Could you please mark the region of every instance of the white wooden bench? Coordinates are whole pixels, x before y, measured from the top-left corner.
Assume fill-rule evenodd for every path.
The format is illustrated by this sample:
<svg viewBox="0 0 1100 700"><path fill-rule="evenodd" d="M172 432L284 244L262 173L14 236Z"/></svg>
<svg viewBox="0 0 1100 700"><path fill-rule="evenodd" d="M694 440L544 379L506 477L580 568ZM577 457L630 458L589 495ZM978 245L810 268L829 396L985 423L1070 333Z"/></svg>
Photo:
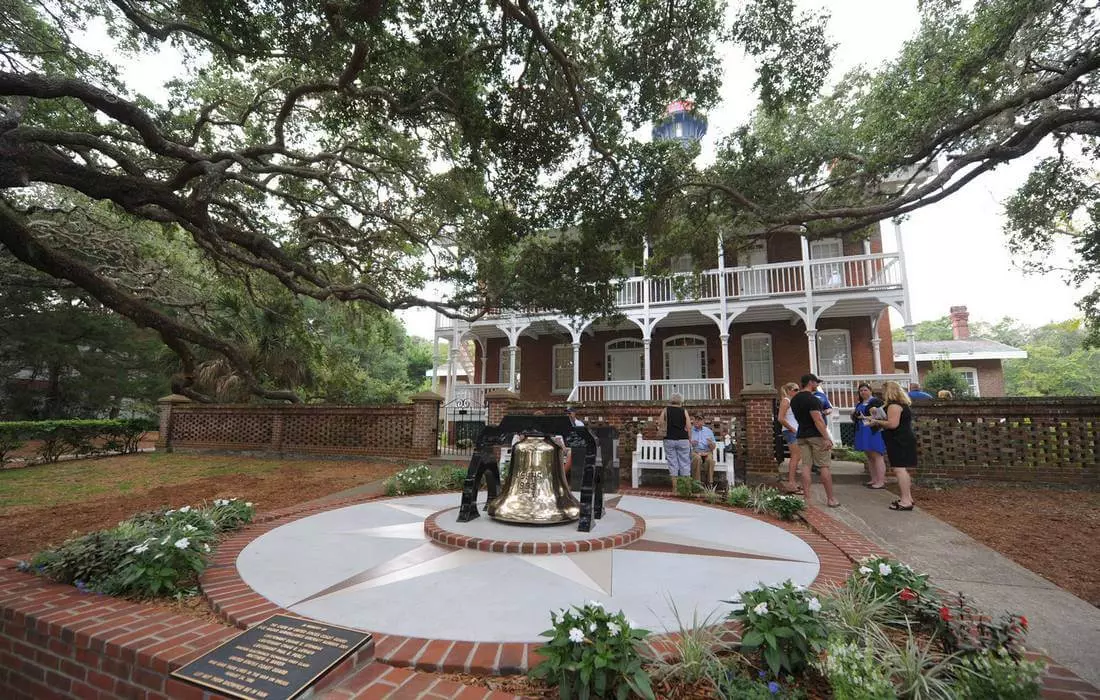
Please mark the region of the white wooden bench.
<svg viewBox="0 0 1100 700"><path fill-rule="evenodd" d="M632 486L637 489L640 484L641 470L646 469L660 470L668 474L668 465L666 460L663 440L645 440L640 433L636 438L636 448L632 456ZM722 444L718 444L712 454L714 461L716 473L725 472L728 486L735 485L734 457L732 453L725 452Z"/></svg>

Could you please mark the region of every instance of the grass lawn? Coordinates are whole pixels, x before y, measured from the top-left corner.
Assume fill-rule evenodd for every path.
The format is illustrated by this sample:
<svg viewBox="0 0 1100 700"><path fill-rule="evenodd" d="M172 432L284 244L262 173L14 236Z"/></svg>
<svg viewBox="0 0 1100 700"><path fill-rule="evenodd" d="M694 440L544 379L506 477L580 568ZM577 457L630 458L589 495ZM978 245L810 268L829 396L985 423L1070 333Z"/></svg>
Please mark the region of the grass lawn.
<svg viewBox="0 0 1100 700"><path fill-rule="evenodd" d="M219 498L237 497L254 502L262 512L308 501L389 476L406 466L402 463L308 459L291 460L198 454L160 453L154 452L0 470L0 556L23 555L60 542L73 534L112 526L138 512L164 507L174 507Z"/></svg>

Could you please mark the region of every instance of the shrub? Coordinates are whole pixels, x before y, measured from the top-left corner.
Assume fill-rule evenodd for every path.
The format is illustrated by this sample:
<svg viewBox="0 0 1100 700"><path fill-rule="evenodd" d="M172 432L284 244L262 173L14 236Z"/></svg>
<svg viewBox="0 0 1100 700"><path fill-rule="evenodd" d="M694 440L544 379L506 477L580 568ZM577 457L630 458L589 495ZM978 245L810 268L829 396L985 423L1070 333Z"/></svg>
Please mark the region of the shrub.
<svg viewBox="0 0 1100 700"><path fill-rule="evenodd" d="M467 469L458 467L445 467L438 470L436 474L436 488L442 490L459 490L463 488L467 474Z"/></svg>
<svg viewBox="0 0 1100 700"><path fill-rule="evenodd" d="M710 485L704 485L702 489L702 498L707 503L714 504L719 503L722 499L722 494L720 493L716 484L712 484Z"/></svg>
<svg viewBox="0 0 1100 700"><path fill-rule="evenodd" d="M1006 651L1002 649L997 651L986 651L962 656L955 667L956 679L954 689L959 700L981 700L995 697L999 700L1033 700L1040 697L1041 679L1045 666L1042 662L1020 661L1015 659Z"/></svg>
<svg viewBox="0 0 1100 700"><path fill-rule="evenodd" d="M185 506L178 509L139 514L110 530L100 531L70 540L55 549L42 552L35 556L29 568L57 582L76 585L78 589L139 598L172 595L191 588L198 574L205 570L207 556L218 533L251 521L254 513L252 504L234 499L219 499L211 506L200 508Z"/></svg>
<svg viewBox="0 0 1100 700"><path fill-rule="evenodd" d="M768 505L770 500L779 494L778 490L771 487L760 486L750 492L749 505L756 513L764 513L768 511Z"/></svg>
<svg viewBox="0 0 1100 700"><path fill-rule="evenodd" d="M714 682L714 675L718 672L724 672L718 653L724 646L716 632L718 622L717 613L713 613L700 620L697 610L693 610L691 624L685 626L674 601L670 596L669 601L677 626L675 641L672 642L673 649L669 660L658 659L656 676L662 679L672 679L690 686L705 678L709 678Z"/></svg>
<svg viewBox="0 0 1100 700"><path fill-rule="evenodd" d="M861 638L864 629L871 626L885 623L892 617L896 607L895 598L886 594L878 594L874 586L867 582L859 579L849 579L845 585L832 586L825 597L828 601L825 613L832 635L851 640Z"/></svg>
<svg viewBox="0 0 1100 700"><path fill-rule="evenodd" d="M851 575L850 579L853 583L870 585L874 590L876 596L897 597L904 602L908 600L935 600L929 585L927 575L918 574L908 565L887 557L869 557L864 559Z"/></svg>
<svg viewBox="0 0 1100 700"><path fill-rule="evenodd" d="M726 500L727 504L731 506L744 508L749 506L751 497L751 492L748 486L743 485L730 487L727 492Z"/></svg>
<svg viewBox="0 0 1100 700"><path fill-rule="evenodd" d="M6 453L31 440L42 440L37 456L44 462L56 462L61 455L69 453L81 455L111 452L136 453L139 440L145 432L157 429L157 422L150 419L136 418L109 420L60 420L0 422L0 464L7 460Z"/></svg>
<svg viewBox="0 0 1100 700"><path fill-rule="evenodd" d="M535 678L541 678L558 687L561 699L613 696L622 699L633 693L652 700L654 694L636 645L648 636L648 631L636 628L621 612L611 616L600 603L590 602L583 606L550 614L554 626L540 635L551 639L537 651L545 659L529 673Z"/></svg>
<svg viewBox="0 0 1100 700"><path fill-rule="evenodd" d="M692 498L695 494L703 492L703 485L690 477L673 477L673 483L676 495L682 498Z"/></svg>
<svg viewBox="0 0 1100 700"><path fill-rule="evenodd" d="M832 450L832 458L837 460L864 463L866 460L866 455L862 452L844 445L836 445Z"/></svg>
<svg viewBox="0 0 1100 700"><path fill-rule="evenodd" d="M941 390L950 390L956 398L968 397L971 393L970 386L962 374L954 369L949 361L937 360L932 362L932 367L922 380L923 387L926 391L934 396Z"/></svg>
<svg viewBox="0 0 1100 700"><path fill-rule="evenodd" d="M806 506L804 500L798 496L777 494L769 499L766 504L766 510L781 519L790 521L796 519L798 515L804 511Z"/></svg>
<svg viewBox="0 0 1100 700"><path fill-rule="evenodd" d="M917 639L911 628L907 628L907 634L903 645L896 645L877 625L866 629L866 643L874 647L876 659L881 666L884 674L891 678L898 696L912 700L940 699L945 700L954 700L955 694L951 686L954 655L945 655L935 650L935 638L923 643Z"/></svg>
<svg viewBox="0 0 1100 700"><path fill-rule="evenodd" d="M922 607L925 617L938 627L938 632L942 637L945 649L950 652L972 652L1003 651L1018 659L1023 651L1029 622L1023 615L1004 613L992 618L970 605L962 593L957 593L941 602L931 601Z"/></svg>
<svg viewBox="0 0 1100 700"><path fill-rule="evenodd" d="M740 607L728 615L742 624L742 649L749 650L760 649L772 675L778 677L781 672L791 673L802 669L824 646L827 636L819 599L789 580L778 586L764 586L741 593Z"/></svg>
<svg viewBox="0 0 1100 700"><path fill-rule="evenodd" d="M426 464L421 464L404 469L383 482L386 495L405 495L428 492L436 488L436 478L432 469Z"/></svg>
<svg viewBox="0 0 1100 700"><path fill-rule="evenodd" d="M873 648L857 643L848 642L838 637L830 637L826 649L826 655L818 665L833 691L835 700L889 700L897 697L893 685L876 658Z"/></svg>

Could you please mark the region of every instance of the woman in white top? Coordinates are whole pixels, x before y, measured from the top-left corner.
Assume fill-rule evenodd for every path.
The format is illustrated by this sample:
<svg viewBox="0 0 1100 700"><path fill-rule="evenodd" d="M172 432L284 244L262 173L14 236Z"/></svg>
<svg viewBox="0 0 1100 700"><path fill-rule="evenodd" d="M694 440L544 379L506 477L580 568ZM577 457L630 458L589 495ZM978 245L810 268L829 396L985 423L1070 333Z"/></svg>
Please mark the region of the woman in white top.
<svg viewBox="0 0 1100 700"><path fill-rule="evenodd" d="M795 479L800 461L800 449L797 443L798 424L791 408L791 398L799 392L799 385L793 382L782 385L779 392L781 399L778 411L778 419L783 429L782 435L788 446L790 457L788 461L788 477L783 489L789 493L797 493L801 491Z"/></svg>

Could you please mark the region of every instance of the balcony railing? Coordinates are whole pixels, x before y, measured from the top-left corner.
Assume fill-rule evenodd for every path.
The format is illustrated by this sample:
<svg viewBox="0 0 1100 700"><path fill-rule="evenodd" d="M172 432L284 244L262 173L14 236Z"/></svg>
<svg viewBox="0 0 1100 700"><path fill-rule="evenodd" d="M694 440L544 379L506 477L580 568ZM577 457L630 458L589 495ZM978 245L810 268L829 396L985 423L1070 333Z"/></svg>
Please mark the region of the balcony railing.
<svg viewBox="0 0 1100 700"><path fill-rule="evenodd" d="M889 374L839 375L823 375L819 375L822 380L821 390L825 392L836 412L850 412L859 401L858 384L865 381L877 390L885 381L908 381L908 375L900 374Z"/></svg>
<svg viewBox="0 0 1100 700"><path fill-rule="evenodd" d="M648 388L643 380L580 382L566 400L580 402L631 401L667 401L673 394L680 393L685 400L719 400L723 398L723 379L686 379L652 380Z"/></svg>
<svg viewBox="0 0 1100 700"><path fill-rule="evenodd" d="M485 396L489 391L498 390L504 390L508 388L508 383L496 383L492 384L455 384L453 390L452 403L464 405L462 407L483 407L485 404Z"/></svg>
<svg viewBox="0 0 1100 700"><path fill-rule="evenodd" d="M622 310L645 305L645 292L648 285L650 305L656 307L686 303L719 301L722 297L722 278L725 277L725 297L730 300L752 300L801 296L806 293L805 268L802 260L704 271L696 282L685 274L680 282L676 277L660 279L633 277L623 280L616 292L616 306ZM813 260L809 262L810 284L814 293L829 294L901 287L900 256L896 253L872 254ZM454 328L454 320L439 315L436 329ZM494 308L484 318L495 319L507 313ZM550 312L528 308L519 314L539 315Z"/></svg>

